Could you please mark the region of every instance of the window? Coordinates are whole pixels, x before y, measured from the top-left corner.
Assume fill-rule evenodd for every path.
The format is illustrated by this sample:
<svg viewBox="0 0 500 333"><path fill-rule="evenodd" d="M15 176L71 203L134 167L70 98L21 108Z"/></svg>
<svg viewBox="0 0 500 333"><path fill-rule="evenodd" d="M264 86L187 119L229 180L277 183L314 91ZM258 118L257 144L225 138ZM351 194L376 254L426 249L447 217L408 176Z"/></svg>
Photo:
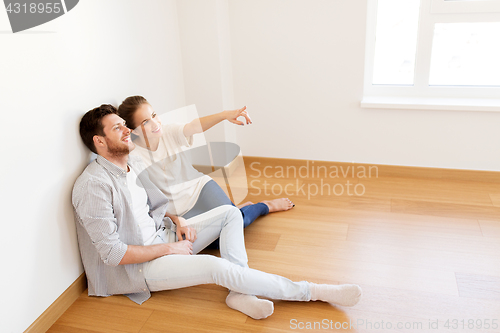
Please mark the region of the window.
<svg viewBox="0 0 500 333"><path fill-rule="evenodd" d="M364 95L362 107L387 108L436 109L494 111L500 111L500 0L369 0L368 8Z"/></svg>

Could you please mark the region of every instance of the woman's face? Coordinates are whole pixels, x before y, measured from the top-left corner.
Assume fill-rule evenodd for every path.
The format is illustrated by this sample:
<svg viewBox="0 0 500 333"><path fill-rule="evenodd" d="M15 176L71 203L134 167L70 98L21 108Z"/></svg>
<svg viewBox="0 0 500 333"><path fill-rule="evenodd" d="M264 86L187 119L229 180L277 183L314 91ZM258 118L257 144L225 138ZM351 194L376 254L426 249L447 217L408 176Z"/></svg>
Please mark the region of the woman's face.
<svg viewBox="0 0 500 333"><path fill-rule="evenodd" d="M133 116L133 120L137 127L133 131L134 134L144 139L144 134L150 139L156 137L160 137L162 134L162 127L161 122L159 118L156 114L151 105L147 104L143 104L138 107Z"/></svg>

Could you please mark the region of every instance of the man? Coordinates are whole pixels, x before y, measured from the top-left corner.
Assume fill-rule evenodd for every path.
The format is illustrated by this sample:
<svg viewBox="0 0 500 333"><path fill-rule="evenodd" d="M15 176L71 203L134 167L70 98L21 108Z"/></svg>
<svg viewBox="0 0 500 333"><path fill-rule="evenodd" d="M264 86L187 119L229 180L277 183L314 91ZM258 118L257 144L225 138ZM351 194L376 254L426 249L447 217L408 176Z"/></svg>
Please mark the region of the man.
<svg viewBox="0 0 500 333"><path fill-rule="evenodd" d="M102 105L84 114L80 124L80 134L85 145L98 156L84 171L74 185L72 200L75 214L80 251L88 281L89 295L104 296L123 294L140 304L148 299L151 291L181 288L200 284L215 283L231 290L226 300L227 305L256 319L266 318L273 313L273 302L252 296L259 295L277 299L302 301L321 300L349 307L357 303L361 295L361 289L356 285L319 285L307 282L293 282L283 277L262 272L248 268L243 236L243 223L241 214L236 207L224 205L189 219L189 228L185 219L167 214L168 199L150 181L140 161L129 157L129 151L135 148L130 137L130 132L122 118L118 117L116 108L110 105ZM195 255L219 236L221 258L205 255Z"/></svg>

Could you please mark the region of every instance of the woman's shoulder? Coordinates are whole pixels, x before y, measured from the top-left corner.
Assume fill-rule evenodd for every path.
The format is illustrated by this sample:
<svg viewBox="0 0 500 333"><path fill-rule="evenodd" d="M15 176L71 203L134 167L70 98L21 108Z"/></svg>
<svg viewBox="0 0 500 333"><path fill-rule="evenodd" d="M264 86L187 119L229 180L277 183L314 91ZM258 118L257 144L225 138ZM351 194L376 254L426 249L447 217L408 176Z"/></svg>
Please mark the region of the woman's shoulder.
<svg viewBox="0 0 500 333"><path fill-rule="evenodd" d="M184 126L187 124L175 122L174 123L170 123L163 125L162 131L163 130L162 138L168 142L170 142L168 143L175 142L180 139L178 138L183 136L183 132Z"/></svg>

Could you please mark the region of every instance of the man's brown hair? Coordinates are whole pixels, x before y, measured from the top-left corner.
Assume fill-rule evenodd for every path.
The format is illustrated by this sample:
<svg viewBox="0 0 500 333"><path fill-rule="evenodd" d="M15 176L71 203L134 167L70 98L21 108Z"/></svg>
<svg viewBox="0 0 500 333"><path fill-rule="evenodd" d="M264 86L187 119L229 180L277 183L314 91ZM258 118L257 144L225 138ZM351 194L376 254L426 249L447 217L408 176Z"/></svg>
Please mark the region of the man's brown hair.
<svg viewBox="0 0 500 333"><path fill-rule="evenodd" d="M95 135L105 136L103 129L102 120L104 117L110 114L118 114L116 107L108 104L104 104L87 112L81 119L79 129L81 138L84 143L92 152L97 153L93 139Z"/></svg>

